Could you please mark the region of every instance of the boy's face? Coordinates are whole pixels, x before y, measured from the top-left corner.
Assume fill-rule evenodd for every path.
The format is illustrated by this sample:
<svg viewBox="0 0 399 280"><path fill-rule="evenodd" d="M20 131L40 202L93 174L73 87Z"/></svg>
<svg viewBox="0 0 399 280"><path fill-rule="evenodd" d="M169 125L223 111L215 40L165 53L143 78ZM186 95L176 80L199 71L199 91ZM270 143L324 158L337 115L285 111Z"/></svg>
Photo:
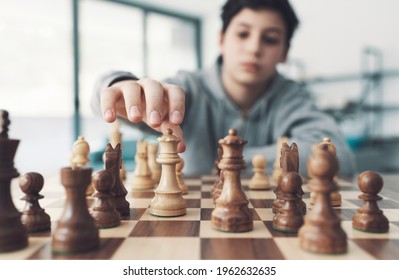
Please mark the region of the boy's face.
<svg viewBox="0 0 399 280"><path fill-rule="evenodd" d="M224 34L221 35L220 45L223 61L225 74L229 75L235 81L249 86L263 83L272 77L275 73L277 64L285 61L287 51L286 40L286 30L284 22L281 16L277 12L265 9L257 11L248 8L244 8L231 21Z"/></svg>

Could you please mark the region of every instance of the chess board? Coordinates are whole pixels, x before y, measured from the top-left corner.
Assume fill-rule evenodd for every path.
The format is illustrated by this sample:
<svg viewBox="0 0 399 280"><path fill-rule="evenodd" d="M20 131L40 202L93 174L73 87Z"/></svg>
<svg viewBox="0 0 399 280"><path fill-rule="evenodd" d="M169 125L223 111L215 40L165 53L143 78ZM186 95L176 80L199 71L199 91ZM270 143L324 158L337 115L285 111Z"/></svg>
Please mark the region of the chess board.
<svg viewBox="0 0 399 280"><path fill-rule="evenodd" d="M184 196L187 203L187 215L178 217L163 218L150 215L148 206L154 194L152 190L146 191L131 191L127 181L124 185L129 192L127 198L131 207L130 218L122 221L119 227L100 230L101 245L98 250L76 255L52 255L51 244L51 232L30 234L28 247L18 251L0 254L0 259L39 260L43 259L102 260L114 259L119 260L177 260L232 260L247 259L251 260L320 259L336 260L345 259L361 260L366 259L399 259L399 201L384 196L378 204L390 221L390 231L385 234L374 234L362 232L352 229L351 220L357 209L363 203L358 198L360 191L350 183L340 182L340 188L343 204L335 210L342 220L342 226L348 237L348 250L347 254L333 255L316 254L305 251L299 247L299 241L296 234L287 234L275 231L272 227L273 216L271 208L275 195L272 190L264 190L256 191L247 189L248 179L242 178L242 184L249 201L249 207L253 213L254 223L253 231L242 233L226 233L212 229L211 214L214 206L210 191L216 178L213 174L199 177L184 178L190 192ZM57 176L46 179L42 193L45 197L39 203L51 217L53 231L62 212L66 193ZM23 208L25 201L21 201L22 193L14 180L12 186L12 194L14 203L19 210ZM309 206L309 192L304 184L304 201ZM88 207L94 199L88 196Z"/></svg>

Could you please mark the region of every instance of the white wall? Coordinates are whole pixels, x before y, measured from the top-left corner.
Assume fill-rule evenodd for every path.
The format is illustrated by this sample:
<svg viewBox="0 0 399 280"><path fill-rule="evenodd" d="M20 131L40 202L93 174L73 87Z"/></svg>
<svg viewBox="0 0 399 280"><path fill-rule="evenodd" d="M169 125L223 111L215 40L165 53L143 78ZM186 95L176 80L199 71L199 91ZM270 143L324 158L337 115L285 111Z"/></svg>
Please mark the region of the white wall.
<svg viewBox="0 0 399 280"><path fill-rule="evenodd" d="M291 56L305 60L308 76L349 73L360 71L360 53L365 46L372 46L381 50L384 55L385 66L389 68L399 68L399 39L394 35L398 33L395 27L399 25L397 14L399 8L399 1L391 0L305 0L291 0L301 20L301 26L294 40Z"/></svg>
<svg viewBox="0 0 399 280"><path fill-rule="evenodd" d="M389 0L322 0L291 0L301 20L301 25L294 39L290 57L302 61L306 70L306 77L343 75L341 74L360 74L362 63L362 52L367 47L377 48L381 53L383 58L383 69L388 70L393 69L399 71L399 42L397 28L399 21L397 14L399 10L399 1ZM358 100L363 84L360 80L351 82L333 83L321 85L315 88L319 93L319 99L326 99L324 103L341 103L347 100ZM382 105L399 107L399 76L383 79L382 89L371 93L370 98L377 98L381 95ZM399 111L391 111L383 115L381 126L375 136L399 136L399 129L395 122L399 116ZM374 61L370 57L369 62L373 70Z"/></svg>

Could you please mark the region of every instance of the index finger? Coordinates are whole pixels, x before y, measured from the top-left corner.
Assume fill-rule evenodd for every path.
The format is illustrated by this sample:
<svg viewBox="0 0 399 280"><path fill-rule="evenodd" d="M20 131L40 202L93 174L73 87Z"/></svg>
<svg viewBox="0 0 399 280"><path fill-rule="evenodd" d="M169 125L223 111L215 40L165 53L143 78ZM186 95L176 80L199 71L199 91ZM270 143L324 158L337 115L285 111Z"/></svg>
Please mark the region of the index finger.
<svg viewBox="0 0 399 280"><path fill-rule="evenodd" d="M101 94L101 110L103 118L106 122L111 122L115 121L116 117L117 103L120 102L124 103L122 93L120 89L116 87L109 87L104 90ZM126 118L126 114L125 112L125 116Z"/></svg>

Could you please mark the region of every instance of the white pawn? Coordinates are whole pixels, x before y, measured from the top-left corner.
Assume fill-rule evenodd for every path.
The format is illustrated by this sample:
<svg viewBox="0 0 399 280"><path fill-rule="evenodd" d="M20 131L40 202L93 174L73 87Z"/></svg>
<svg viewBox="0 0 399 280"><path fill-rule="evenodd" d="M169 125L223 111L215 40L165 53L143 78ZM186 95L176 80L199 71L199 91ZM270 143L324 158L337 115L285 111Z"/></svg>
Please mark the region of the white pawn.
<svg viewBox="0 0 399 280"><path fill-rule="evenodd" d="M88 143L83 136L79 136L77 140L74 143L72 147L72 153L70 161L71 163L72 168L80 167L84 167L90 161L88 157L90 150L89 144Z"/></svg>
<svg viewBox="0 0 399 280"><path fill-rule="evenodd" d="M161 167L159 163L157 163L156 159L158 151L158 144L156 143L151 144L151 142L148 146L148 164L151 171L153 182L154 180L155 184L158 184L161 176Z"/></svg>
<svg viewBox="0 0 399 280"><path fill-rule="evenodd" d="M253 169L254 173L248 184L249 189L267 189L271 188L268 176L265 175L265 171L267 164L267 158L262 155L255 155L252 160Z"/></svg>
<svg viewBox="0 0 399 280"><path fill-rule="evenodd" d="M148 165L148 152L147 148L148 146L148 142L139 140L137 143L137 147L136 151L135 160L136 166L133 175L131 179L131 186L133 190L143 190L152 189L154 186L154 182L151 178L151 173L150 169Z"/></svg>
<svg viewBox="0 0 399 280"><path fill-rule="evenodd" d="M184 181L182 177L184 174L182 171L184 167L184 161L181 157L181 161L176 165L176 173L178 184L182 192L182 194L187 194L188 192L188 188Z"/></svg>
<svg viewBox="0 0 399 280"><path fill-rule="evenodd" d="M83 136L79 136L77 140L78 141L75 141L72 147L72 155L70 160L71 166L74 169L80 167L84 167L90 160L88 156L90 152L90 147L88 143ZM86 195L89 196L93 194L95 190L94 191L94 187L90 184L87 189L86 191Z"/></svg>

